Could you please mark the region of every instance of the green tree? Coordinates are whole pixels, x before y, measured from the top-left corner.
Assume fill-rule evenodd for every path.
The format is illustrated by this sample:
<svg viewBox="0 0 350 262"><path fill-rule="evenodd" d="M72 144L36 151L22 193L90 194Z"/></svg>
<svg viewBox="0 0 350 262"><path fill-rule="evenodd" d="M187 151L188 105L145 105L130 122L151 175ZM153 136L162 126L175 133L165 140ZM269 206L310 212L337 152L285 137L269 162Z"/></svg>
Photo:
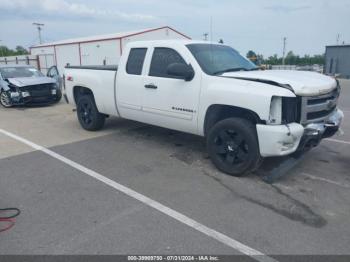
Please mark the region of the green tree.
<svg viewBox="0 0 350 262"><path fill-rule="evenodd" d="M321 65L325 63L325 56L324 54L311 56L309 55L305 55L302 57L298 55L295 55L293 51L289 51L285 59L285 63L288 65L310 65L317 64ZM277 54L276 54L272 56L271 56L264 60L263 59L263 63L271 65L281 65L282 63L282 58L277 56Z"/></svg>
<svg viewBox="0 0 350 262"><path fill-rule="evenodd" d="M27 51L24 47L20 46L16 46L16 50L15 48L16 52L16 55L24 55L29 54L28 49Z"/></svg>
<svg viewBox="0 0 350 262"><path fill-rule="evenodd" d="M0 57L11 56L20 55L24 55L29 54L28 50L21 46L16 46L15 50L13 50L9 48L6 46L2 45L1 47L0 45Z"/></svg>

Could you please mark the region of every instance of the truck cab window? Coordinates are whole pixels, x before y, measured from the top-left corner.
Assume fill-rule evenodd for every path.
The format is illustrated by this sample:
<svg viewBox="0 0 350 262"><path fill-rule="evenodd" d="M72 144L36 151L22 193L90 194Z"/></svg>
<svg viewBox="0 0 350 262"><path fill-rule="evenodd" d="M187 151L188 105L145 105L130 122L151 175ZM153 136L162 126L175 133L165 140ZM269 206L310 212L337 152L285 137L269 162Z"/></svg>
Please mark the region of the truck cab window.
<svg viewBox="0 0 350 262"><path fill-rule="evenodd" d="M126 72L129 74L137 75L141 75L144 61L147 50L147 48L132 48L130 51L126 67Z"/></svg>
<svg viewBox="0 0 350 262"><path fill-rule="evenodd" d="M153 54L150 69L149 75L152 76L158 77L173 78L177 78L174 76L168 75L167 72L167 68L170 64L175 63L182 63L186 64L186 63L182 57L175 50L168 48L155 48Z"/></svg>

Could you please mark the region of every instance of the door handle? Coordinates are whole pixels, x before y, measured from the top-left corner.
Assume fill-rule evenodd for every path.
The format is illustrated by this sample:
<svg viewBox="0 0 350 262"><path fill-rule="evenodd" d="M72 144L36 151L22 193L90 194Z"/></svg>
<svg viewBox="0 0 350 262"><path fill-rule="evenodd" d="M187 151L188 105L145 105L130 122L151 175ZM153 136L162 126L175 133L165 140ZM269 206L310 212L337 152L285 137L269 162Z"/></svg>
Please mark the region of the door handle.
<svg viewBox="0 0 350 262"><path fill-rule="evenodd" d="M147 84L143 87L150 89L157 89L158 87L156 85L152 84Z"/></svg>

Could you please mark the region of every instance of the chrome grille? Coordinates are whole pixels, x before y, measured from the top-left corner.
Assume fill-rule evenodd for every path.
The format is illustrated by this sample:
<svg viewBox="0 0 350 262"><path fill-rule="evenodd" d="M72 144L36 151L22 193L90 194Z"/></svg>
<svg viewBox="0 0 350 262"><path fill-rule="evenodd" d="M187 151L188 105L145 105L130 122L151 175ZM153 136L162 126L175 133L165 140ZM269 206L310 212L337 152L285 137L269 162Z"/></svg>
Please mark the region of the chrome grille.
<svg viewBox="0 0 350 262"><path fill-rule="evenodd" d="M336 109L339 96L340 92L340 88L339 86L329 93L322 95L318 96L306 97L302 97L301 104L301 123L304 124L319 122L325 121L329 116Z"/></svg>

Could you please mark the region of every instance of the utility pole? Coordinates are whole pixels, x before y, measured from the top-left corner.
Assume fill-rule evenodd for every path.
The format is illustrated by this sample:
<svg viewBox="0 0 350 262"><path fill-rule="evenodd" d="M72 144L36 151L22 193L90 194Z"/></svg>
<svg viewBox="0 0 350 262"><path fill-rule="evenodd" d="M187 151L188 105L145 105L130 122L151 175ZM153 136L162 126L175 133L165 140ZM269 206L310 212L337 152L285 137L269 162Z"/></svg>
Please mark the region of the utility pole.
<svg viewBox="0 0 350 262"><path fill-rule="evenodd" d="M339 45L340 35L338 32L336 40L336 44Z"/></svg>
<svg viewBox="0 0 350 262"><path fill-rule="evenodd" d="M2 47L1 49L1 54L0 54L2 58L4 56ZM0 40L1 43L3 41L1 40ZM1 44L0 46L1 48Z"/></svg>
<svg viewBox="0 0 350 262"><path fill-rule="evenodd" d="M285 65L285 60L286 46L287 39L285 36L283 39L283 53L282 64Z"/></svg>
<svg viewBox="0 0 350 262"><path fill-rule="evenodd" d="M203 35L204 39L204 41L208 41L208 36L209 34L208 33L204 33Z"/></svg>
<svg viewBox="0 0 350 262"><path fill-rule="evenodd" d="M211 15L210 20L210 41L212 44L213 40L213 19Z"/></svg>
<svg viewBox="0 0 350 262"><path fill-rule="evenodd" d="M37 23L34 22L33 25L37 27L39 39L39 43L42 44L42 39L41 34L42 28L44 25L45 24Z"/></svg>

